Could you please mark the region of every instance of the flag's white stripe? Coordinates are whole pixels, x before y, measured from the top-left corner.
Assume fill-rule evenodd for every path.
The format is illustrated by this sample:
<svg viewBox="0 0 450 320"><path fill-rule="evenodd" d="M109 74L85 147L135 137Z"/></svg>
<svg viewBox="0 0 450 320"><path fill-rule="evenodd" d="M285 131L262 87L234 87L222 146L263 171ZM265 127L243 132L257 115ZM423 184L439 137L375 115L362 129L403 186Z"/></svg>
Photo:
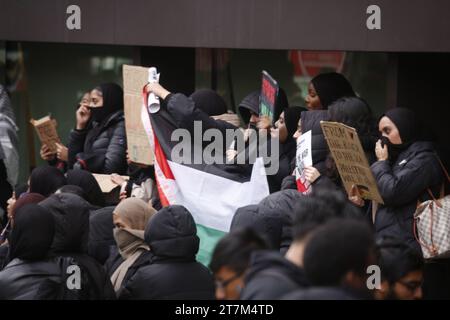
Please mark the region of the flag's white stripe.
<svg viewBox="0 0 450 320"><path fill-rule="evenodd" d="M248 205L258 203L269 194L269 191L262 159L258 158L253 167L252 176L250 181L242 183L227 179L223 177L208 173L169 161L168 162L174 176L176 185L171 186L172 191L178 190L167 197L171 204L180 204L185 206L192 214L196 223L224 232L228 232L232 219L237 208Z"/></svg>
<svg viewBox="0 0 450 320"><path fill-rule="evenodd" d="M223 177L208 173L183 165L171 161L167 161L176 180L166 179L156 159L154 163L155 173L160 187L170 204L177 204L185 206L192 214L196 223L211 228L225 232L229 231L230 224L236 210L240 207L258 203L269 194L269 190L262 158L258 158L253 166L251 181L242 183L227 179ZM148 113L147 108L143 105L141 112L141 119L148 136L152 148L154 151L154 135Z"/></svg>

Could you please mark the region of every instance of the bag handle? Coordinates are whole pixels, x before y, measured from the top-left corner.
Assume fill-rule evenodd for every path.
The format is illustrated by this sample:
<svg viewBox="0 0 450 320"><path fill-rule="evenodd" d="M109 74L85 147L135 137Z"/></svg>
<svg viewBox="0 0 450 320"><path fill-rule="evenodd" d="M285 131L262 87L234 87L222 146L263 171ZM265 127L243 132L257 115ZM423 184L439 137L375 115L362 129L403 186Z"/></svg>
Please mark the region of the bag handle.
<svg viewBox="0 0 450 320"><path fill-rule="evenodd" d="M450 182L450 177L448 172L442 162L440 158L436 153L435 155L444 173L446 178L447 178L448 182ZM429 195L430 195L432 200L436 203L436 205L442 208L442 205L440 201L436 199L430 189L428 188L427 190ZM440 199L444 198L445 194L445 182L443 182L441 186L440 195Z"/></svg>
<svg viewBox="0 0 450 320"><path fill-rule="evenodd" d="M431 256L436 256L438 252L438 250L435 245L433 239L433 220L434 214L433 205L434 201L429 204L431 214L430 233L431 247L426 244L422 241L420 239L417 232L417 224L416 222L418 218L414 218L413 227L413 233L415 238L419 243L420 245L428 250Z"/></svg>
<svg viewBox="0 0 450 320"><path fill-rule="evenodd" d="M442 162L439 156L436 153L436 156L439 162L442 169L445 174L448 181L449 183L450 181L450 177L448 172Z"/></svg>

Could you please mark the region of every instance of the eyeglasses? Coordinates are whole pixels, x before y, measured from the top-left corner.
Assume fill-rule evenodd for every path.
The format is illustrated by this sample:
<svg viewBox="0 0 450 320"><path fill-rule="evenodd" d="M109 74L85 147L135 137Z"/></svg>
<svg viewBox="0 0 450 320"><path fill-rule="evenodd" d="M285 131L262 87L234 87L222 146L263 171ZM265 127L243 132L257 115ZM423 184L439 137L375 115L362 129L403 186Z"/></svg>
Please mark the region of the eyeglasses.
<svg viewBox="0 0 450 320"><path fill-rule="evenodd" d="M423 282L424 281L409 281L411 282L405 281L398 281L398 283L399 283L406 287L409 291L413 292L415 291L422 286Z"/></svg>
<svg viewBox="0 0 450 320"><path fill-rule="evenodd" d="M224 281L216 280L215 279L215 284L216 288L223 290L233 281L237 279L242 275L240 274L235 274L235 275L228 279Z"/></svg>

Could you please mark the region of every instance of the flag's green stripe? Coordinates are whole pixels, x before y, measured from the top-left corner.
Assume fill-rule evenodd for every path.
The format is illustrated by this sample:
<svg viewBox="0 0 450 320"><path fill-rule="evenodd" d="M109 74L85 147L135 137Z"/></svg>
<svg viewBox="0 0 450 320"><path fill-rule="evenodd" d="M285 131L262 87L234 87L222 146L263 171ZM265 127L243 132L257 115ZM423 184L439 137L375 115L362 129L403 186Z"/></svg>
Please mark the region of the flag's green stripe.
<svg viewBox="0 0 450 320"><path fill-rule="evenodd" d="M200 239L200 246L199 251L196 258L199 262L208 267L212 256L213 251L217 243L226 233L215 229L209 228L199 224L197 224L197 234Z"/></svg>

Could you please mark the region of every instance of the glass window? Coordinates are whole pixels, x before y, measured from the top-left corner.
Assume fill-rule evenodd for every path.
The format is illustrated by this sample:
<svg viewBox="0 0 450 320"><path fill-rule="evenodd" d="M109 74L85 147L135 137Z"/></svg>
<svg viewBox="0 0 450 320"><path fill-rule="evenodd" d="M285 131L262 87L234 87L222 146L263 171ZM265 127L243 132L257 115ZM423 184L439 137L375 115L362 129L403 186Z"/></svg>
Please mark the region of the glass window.
<svg viewBox="0 0 450 320"><path fill-rule="evenodd" d="M63 143L67 144L70 130L75 126L75 112L79 101L84 93L103 82L116 82L122 85L122 64L133 64L133 47L115 46L35 43L15 43L9 42L6 49L7 69L7 87L11 93L12 101L20 130L19 135L20 172L19 181L26 181L31 167L45 163L39 156L40 143L29 122L30 118L38 119L51 113L58 122L58 132Z"/></svg>
<svg viewBox="0 0 450 320"><path fill-rule="evenodd" d="M217 90L224 98L232 110L249 93L254 90L259 90L261 83L261 71L265 70L270 73L287 93L290 105L304 106L304 99L307 93L307 87L310 80L319 73L334 71L342 73L348 78L357 94L365 99L371 106L375 115L381 114L385 108L386 100L388 61L388 56L384 53L349 52L339 51L273 50L219 49L196 49L196 89L208 87Z"/></svg>

